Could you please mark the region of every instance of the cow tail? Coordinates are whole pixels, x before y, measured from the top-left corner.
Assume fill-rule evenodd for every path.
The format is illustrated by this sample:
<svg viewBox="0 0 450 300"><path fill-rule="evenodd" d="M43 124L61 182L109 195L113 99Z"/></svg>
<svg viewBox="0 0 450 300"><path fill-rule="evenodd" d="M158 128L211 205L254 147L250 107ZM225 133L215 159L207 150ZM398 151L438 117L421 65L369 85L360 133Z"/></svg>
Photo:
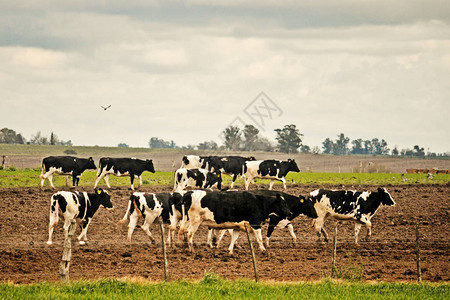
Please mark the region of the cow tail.
<svg viewBox="0 0 450 300"><path fill-rule="evenodd" d="M97 170L96 178L98 178L99 174L100 175L102 168L102 162L99 162L99 166Z"/></svg>
<svg viewBox="0 0 450 300"><path fill-rule="evenodd" d="M118 223L120 224L126 221L128 217L131 207L131 205L132 205L134 201L133 196L131 196L129 201L128 204L127 211L126 211L124 216Z"/></svg>

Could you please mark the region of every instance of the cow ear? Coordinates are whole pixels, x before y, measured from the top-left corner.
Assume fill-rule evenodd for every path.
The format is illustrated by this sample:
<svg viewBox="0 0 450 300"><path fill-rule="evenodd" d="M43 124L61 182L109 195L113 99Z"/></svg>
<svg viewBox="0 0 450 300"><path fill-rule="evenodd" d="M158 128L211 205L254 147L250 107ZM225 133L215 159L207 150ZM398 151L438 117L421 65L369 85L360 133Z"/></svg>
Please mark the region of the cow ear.
<svg viewBox="0 0 450 300"><path fill-rule="evenodd" d="M99 195L102 194L103 191L100 187L97 191L98 196Z"/></svg>
<svg viewBox="0 0 450 300"><path fill-rule="evenodd" d="M288 159L288 162L291 163L293 161L290 159Z"/></svg>

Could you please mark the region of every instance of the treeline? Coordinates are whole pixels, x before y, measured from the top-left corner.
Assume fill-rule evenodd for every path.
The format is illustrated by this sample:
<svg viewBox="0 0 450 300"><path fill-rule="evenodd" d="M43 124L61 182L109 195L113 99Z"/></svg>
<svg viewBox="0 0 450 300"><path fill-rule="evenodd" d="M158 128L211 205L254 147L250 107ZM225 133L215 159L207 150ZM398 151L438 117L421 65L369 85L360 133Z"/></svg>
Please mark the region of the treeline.
<svg viewBox="0 0 450 300"><path fill-rule="evenodd" d="M242 129L236 126L230 126L224 129L220 136L222 141L221 146L214 141L205 141L195 145L178 146L173 140L167 141L154 136L149 140L148 144L150 148L184 149L193 150L222 150L245 151L260 151L271 152L324 154L337 155L385 155L423 158L424 157L449 158L450 153L436 153L430 152L426 153L423 147L415 145L410 149L389 148L386 140L377 138L367 139L357 138L359 139L351 140L342 133L338 134L336 139L326 138L322 143L322 147L316 146L312 147L303 143L302 139L304 135L297 129L295 124L286 125L282 128L275 129L276 135L275 141L271 141L265 137L261 136L259 129L252 125L248 124ZM71 140L65 141L58 138L52 131L50 136L45 136L39 131L28 140L24 138L22 134L18 134L12 129L4 128L0 130L0 143L13 144L54 145L59 145L72 146ZM119 143L117 147L129 147L124 143Z"/></svg>
<svg viewBox="0 0 450 300"><path fill-rule="evenodd" d="M24 138L22 134L18 134L13 130L8 128L4 128L0 130L0 143L5 144L22 144L45 145L59 145L72 146L71 140L67 141L60 140L57 135L51 132L50 136L46 136L42 135L40 131L39 131L29 139Z"/></svg>

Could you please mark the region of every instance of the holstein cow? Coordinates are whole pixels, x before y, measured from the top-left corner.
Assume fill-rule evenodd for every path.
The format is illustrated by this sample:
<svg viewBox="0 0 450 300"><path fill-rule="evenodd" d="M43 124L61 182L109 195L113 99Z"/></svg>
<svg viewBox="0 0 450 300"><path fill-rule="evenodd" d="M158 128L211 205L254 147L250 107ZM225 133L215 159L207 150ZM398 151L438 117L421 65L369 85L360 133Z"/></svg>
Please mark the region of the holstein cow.
<svg viewBox="0 0 450 300"><path fill-rule="evenodd" d="M246 163L248 161L256 161L255 157L251 156L250 157L232 156L210 156L208 162L209 166L208 170L213 171L220 170L222 174L227 174L233 176L232 182L230 188L233 188L235 182L238 176L243 177L247 170Z"/></svg>
<svg viewBox="0 0 450 300"><path fill-rule="evenodd" d="M323 227L325 218L329 215L340 220L353 220L355 224L355 243L358 244L358 235L362 224L365 224L368 230L366 239L369 239L371 235L371 219L376 212L380 205L392 206L396 204L391 196L385 188L378 188L377 192L370 192L366 191L362 192L340 190L342 191L319 189L310 193L310 198L314 203L318 216L313 222L320 242L320 231L328 242L328 237L326 232Z"/></svg>
<svg viewBox="0 0 450 300"><path fill-rule="evenodd" d="M208 169L209 156L185 155L187 156L183 156L182 160L182 164L180 168L193 169L197 169L201 168Z"/></svg>
<svg viewBox="0 0 450 300"><path fill-rule="evenodd" d="M136 176L139 180L139 188L142 184L142 180L141 175L144 171L155 172L152 160L144 160L133 158L113 158L105 157L100 159L99 166L94 187L95 189L100 181L104 176L104 180L108 188L111 188L109 182L109 175L112 174L116 176L130 176L131 184L131 189L134 190L134 179Z"/></svg>
<svg viewBox="0 0 450 300"><path fill-rule="evenodd" d="M238 231L245 231L248 224L248 230L253 231L261 251L266 251L262 242L261 227L262 223L272 215L276 215L283 219L292 216L288 208L286 203L281 196L272 197L254 194L247 192L208 192L197 190L186 194L181 201L190 209L188 209L189 225L187 229L187 236L189 249L193 252L193 237L199 226L202 224L214 229L234 229L232 239L228 250L232 255L234 245L238 237ZM185 228L180 228L181 232Z"/></svg>
<svg viewBox="0 0 450 300"><path fill-rule="evenodd" d="M90 169L96 169L94 161L91 156L87 159L83 158L79 158L71 156L50 156L43 159L42 164L42 170L40 175L41 181L40 186L43 187L45 179L49 178L48 179L52 188L55 188L52 181L53 175L55 173L65 175L72 175L73 182L73 186L78 185L81 175L85 170ZM67 176L66 178L66 185L68 184Z"/></svg>
<svg viewBox="0 0 450 300"><path fill-rule="evenodd" d="M216 174L205 169L190 169L180 168L175 172L174 185L173 191L182 191L188 187L192 187L202 189L210 189L215 186L220 190L221 188L222 178L219 170Z"/></svg>
<svg viewBox="0 0 450 300"><path fill-rule="evenodd" d="M182 212L176 208L180 206L183 193L143 193L135 192L130 197L127 210L123 218L120 223L125 222L129 213L130 217L130 221L128 227L128 239L131 243L131 237L140 216L144 217L144 223L141 227L151 240L153 244L155 241L149 229L152 224L154 223L155 219L161 216L164 223L169 223L169 231L167 241L170 247L173 239L177 224L182 219Z"/></svg>
<svg viewBox="0 0 450 300"><path fill-rule="evenodd" d="M289 209L292 214L289 218L281 219L279 216L271 215L269 219L269 225L266 238L266 245L268 246L270 238L275 228L283 228L287 227L290 234L295 244L297 238L294 232L293 226L291 222L297 217L301 214L314 219L318 217L314 204L311 199L307 198L303 196L296 196L292 195L282 192L266 190L259 190L250 192L261 195L271 196L275 196L278 194L285 200Z"/></svg>
<svg viewBox="0 0 450 300"><path fill-rule="evenodd" d="M246 177L245 186L246 190L248 190L249 184L256 178L260 178L271 179L269 186L269 190L271 190L273 186L275 179L283 182L284 189L286 189L286 182L285 177L289 171L296 172L300 172L300 171L294 159L288 159L287 161L269 160L265 160L247 161L246 164L247 170L245 176Z"/></svg>
<svg viewBox="0 0 450 300"><path fill-rule="evenodd" d="M59 220L59 210L61 211L64 218L64 231L67 236L71 219L78 219L82 221L81 225L82 229L81 233L78 237L79 242L81 245L85 244L87 237L87 229L94 215L100 206L107 208L108 210L113 209L113 205L110 200L110 195L102 189L95 189L94 193L85 193L61 191L52 195L50 203L49 239L48 239L47 244L52 244L52 237L54 229Z"/></svg>

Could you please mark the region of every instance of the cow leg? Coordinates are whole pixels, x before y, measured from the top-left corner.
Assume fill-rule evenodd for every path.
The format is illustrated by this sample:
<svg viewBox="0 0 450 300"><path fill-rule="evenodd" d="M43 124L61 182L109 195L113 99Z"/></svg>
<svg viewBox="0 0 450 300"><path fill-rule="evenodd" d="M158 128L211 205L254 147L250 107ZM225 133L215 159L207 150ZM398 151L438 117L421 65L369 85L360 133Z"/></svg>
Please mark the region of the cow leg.
<svg viewBox="0 0 450 300"><path fill-rule="evenodd" d="M369 241L372 233L371 228L372 225L370 221L366 222L365 224L367 228L366 242L367 241Z"/></svg>
<svg viewBox="0 0 450 300"><path fill-rule="evenodd" d="M65 177L65 185L68 186L69 185L68 176L68 175L63 176ZM72 176L73 180L74 183L74 176Z"/></svg>
<svg viewBox="0 0 450 300"><path fill-rule="evenodd" d="M258 244L261 251L264 252L266 251L265 246L264 248L263 242L261 228L257 229L256 230L252 228L254 233L255 238Z"/></svg>
<svg viewBox="0 0 450 300"><path fill-rule="evenodd" d="M189 250L192 252L194 251L193 244L193 237L194 235L201 223L201 218L199 217L195 217L191 219L190 222L188 229L187 235L188 243Z"/></svg>
<svg viewBox="0 0 450 300"><path fill-rule="evenodd" d="M250 177L246 178L245 183L245 188L247 191L250 183L250 181L251 183L253 179L249 176Z"/></svg>
<svg viewBox="0 0 450 300"><path fill-rule="evenodd" d="M211 247L209 248L213 248L213 238L216 242L217 239L214 229L210 228L208 230L207 240L207 244ZM215 242L214 243L215 245Z"/></svg>
<svg viewBox="0 0 450 300"><path fill-rule="evenodd" d="M138 176L139 180L139 187L138 188L142 186L143 184L142 177L140 176Z"/></svg>
<svg viewBox="0 0 450 300"><path fill-rule="evenodd" d="M289 223L287 226L289 232L293 240L294 245L295 244L297 239L296 237L292 223Z"/></svg>
<svg viewBox="0 0 450 300"><path fill-rule="evenodd" d="M104 180L106 184L109 189L111 188L109 181L109 178L110 174L106 174L105 176L104 174Z"/></svg>
<svg viewBox="0 0 450 300"><path fill-rule="evenodd" d="M220 243L223 238L223 237L227 231L229 232L232 237L233 231L233 229L223 229L225 230L221 230L219 236L217 240L216 247L219 248Z"/></svg>
<svg viewBox="0 0 450 300"><path fill-rule="evenodd" d="M131 188L131 190L134 190L134 174L130 174Z"/></svg>
<svg viewBox="0 0 450 300"><path fill-rule="evenodd" d="M155 244L156 242L151 233L149 229L152 224L153 224L155 220L159 215L160 214L153 213L147 214L146 212L144 224L141 227L144 232L148 235L150 239L152 244Z"/></svg>
<svg viewBox="0 0 450 300"><path fill-rule="evenodd" d="M283 184L284 190L288 189L287 188L286 186L286 182L285 178L281 178L281 180Z"/></svg>
<svg viewBox="0 0 450 300"><path fill-rule="evenodd" d="M234 174L233 177L232 182L230 186L231 190L233 188L234 184L237 179L237 174Z"/></svg>
<svg viewBox="0 0 450 300"><path fill-rule="evenodd" d="M97 186L101 179L102 178L106 175L105 174L102 170L102 172L100 172L100 168L97 173L95 182L94 187L95 188L97 188Z"/></svg>
<svg viewBox="0 0 450 300"><path fill-rule="evenodd" d="M131 239L132 235L137 223L139 217L136 210L130 215L130 219L128 227L128 240L131 244Z"/></svg>
<svg viewBox="0 0 450 300"><path fill-rule="evenodd" d="M55 189L55 186L53 184L53 180L52 182L53 177L53 173L51 173L48 175L48 179L50 183L51 187Z"/></svg>
<svg viewBox="0 0 450 300"><path fill-rule="evenodd" d="M54 228L57 224L59 220L59 208L58 203L57 201L52 199L50 212L49 223L49 237L47 243L49 245L53 244L52 243L52 237L54 229ZM52 208L53 206L54 210L52 212Z"/></svg>
<svg viewBox="0 0 450 300"><path fill-rule="evenodd" d="M323 235L326 243L327 241L328 243L328 237L323 227L324 225L324 220L325 216L319 215L317 219L313 220L313 224L315 228L317 234L318 240L316 241L321 242L321 232Z"/></svg>
<svg viewBox="0 0 450 300"><path fill-rule="evenodd" d="M233 252L234 246L239 236L239 232L238 230L234 230L231 237L231 241L228 249L230 255L233 255Z"/></svg>
<svg viewBox="0 0 450 300"><path fill-rule="evenodd" d="M272 190L274 184L274 180L271 180L269 186L269 190Z"/></svg>
<svg viewBox="0 0 450 300"><path fill-rule="evenodd" d="M82 245L84 245L86 243L87 239L87 230L92 219L91 218L87 218L87 220L84 220L82 223L82 229L81 234L76 238L79 240L79 244Z"/></svg>

